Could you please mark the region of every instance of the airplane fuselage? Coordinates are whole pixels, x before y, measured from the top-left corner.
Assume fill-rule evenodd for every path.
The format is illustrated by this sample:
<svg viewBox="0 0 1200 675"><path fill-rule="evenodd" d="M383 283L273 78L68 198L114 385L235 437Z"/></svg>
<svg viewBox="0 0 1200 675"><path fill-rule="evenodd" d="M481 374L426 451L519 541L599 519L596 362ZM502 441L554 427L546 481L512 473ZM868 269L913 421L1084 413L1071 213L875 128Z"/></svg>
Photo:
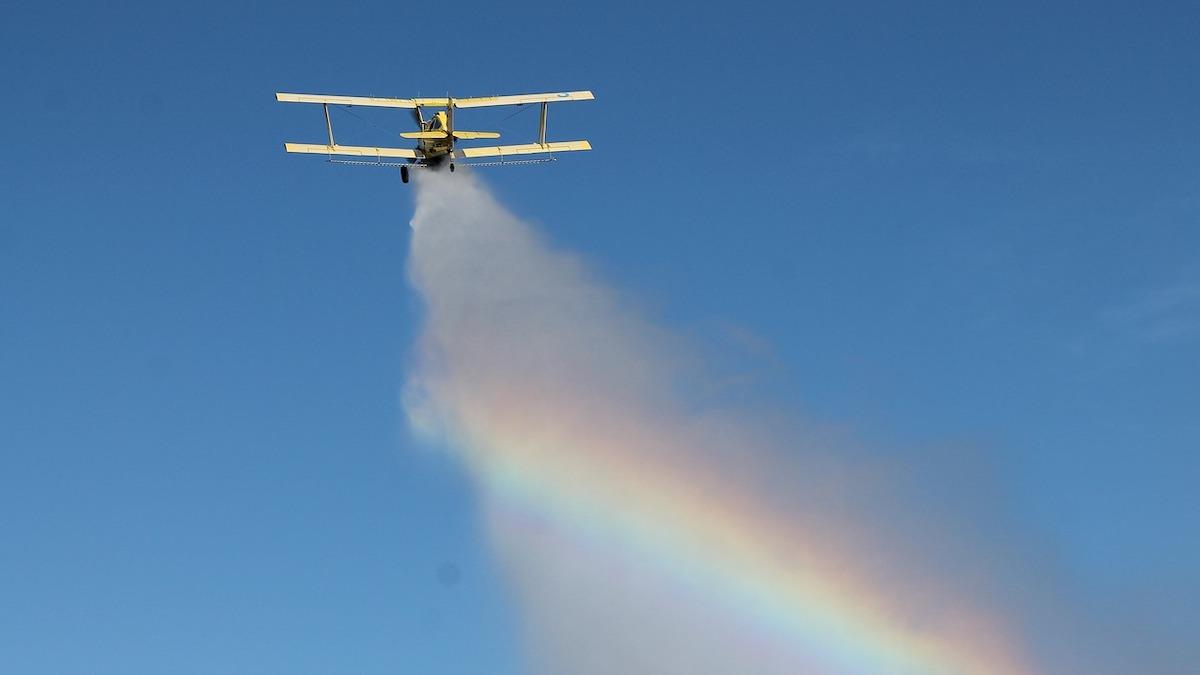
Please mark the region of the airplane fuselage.
<svg viewBox="0 0 1200 675"><path fill-rule="evenodd" d="M443 138L429 139L419 139L417 151L431 164L439 164L447 158L452 150L452 138L447 136ZM439 111L428 121L422 124L422 131L438 131L447 129L447 117L445 111Z"/></svg>

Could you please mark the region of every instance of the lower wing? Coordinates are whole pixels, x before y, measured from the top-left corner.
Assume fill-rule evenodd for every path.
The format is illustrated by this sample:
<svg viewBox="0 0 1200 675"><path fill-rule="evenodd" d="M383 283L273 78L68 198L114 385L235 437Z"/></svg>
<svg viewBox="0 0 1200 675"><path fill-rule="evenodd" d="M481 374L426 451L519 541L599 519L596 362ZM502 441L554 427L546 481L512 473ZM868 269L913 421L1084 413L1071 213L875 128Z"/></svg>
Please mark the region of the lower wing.
<svg viewBox="0 0 1200 675"><path fill-rule="evenodd" d="M286 152L295 153L383 157L417 159L415 150L400 148L332 145L291 143L285 143Z"/></svg>
<svg viewBox="0 0 1200 675"><path fill-rule="evenodd" d="M463 148L459 148L454 151L455 158L473 158L550 153L591 150L590 142L584 140L572 141L554 142L543 144L534 143L526 144Z"/></svg>

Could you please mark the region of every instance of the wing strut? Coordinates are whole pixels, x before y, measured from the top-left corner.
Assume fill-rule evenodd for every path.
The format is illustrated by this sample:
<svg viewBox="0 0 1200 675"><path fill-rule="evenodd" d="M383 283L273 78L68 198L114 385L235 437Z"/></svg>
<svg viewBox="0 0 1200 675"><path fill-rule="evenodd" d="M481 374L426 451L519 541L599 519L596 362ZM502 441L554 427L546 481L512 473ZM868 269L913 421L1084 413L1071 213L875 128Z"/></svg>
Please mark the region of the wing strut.
<svg viewBox="0 0 1200 675"><path fill-rule="evenodd" d="M336 145L332 128L331 120L328 107L328 103L323 103L324 114L327 127L329 146L332 147Z"/></svg>
<svg viewBox="0 0 1200 675"><path fill-rule="evenodd" d="M541 105L538 143L544 147L546 144L547 117L548 107L548 102L542 102Z"/></svg>

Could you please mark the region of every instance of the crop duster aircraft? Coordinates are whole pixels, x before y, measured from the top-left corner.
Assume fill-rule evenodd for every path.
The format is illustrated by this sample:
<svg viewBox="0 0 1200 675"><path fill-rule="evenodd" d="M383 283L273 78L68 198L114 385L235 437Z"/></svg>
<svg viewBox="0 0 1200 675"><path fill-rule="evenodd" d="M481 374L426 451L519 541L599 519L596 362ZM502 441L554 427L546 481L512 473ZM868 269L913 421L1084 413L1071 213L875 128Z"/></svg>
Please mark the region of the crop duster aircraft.
<svg viewBox="0 0 1200 675"><path fill-rule="evenodd" d="M324 154L331 157L330 161L339 163L399 166L403 183L409 182L409 168L436 168L446 165L453 172L456 160L474 160L482 158L501 158L497 161L464 162L471 165L497 165L502 164L553 161L553 153L591 150L588 140L547 142L547 109L550 103L595 99L591 91L562 92L465 98L416 98L410 99L290 93L276 93L279 102L317 103L323 107L328 137L328 144L284 143L288 153ZM329 111L329 105L384 107L410 109L418 130L399 134L404 138L418 140L417 148L348 146L336 144ZM516 106L540 103L540 118L537 142L524 144L466 147L456 147L457 141L500 138L499 132L459 130L455 126L455 109L497 106ZM374 161L331 159L334 155L374 159ZM427 120L424 114L425 108L441 108ZM539 159L508 159L527 155L546 155ZM405 160L401 162L385 162L384 158Z"/></svg>

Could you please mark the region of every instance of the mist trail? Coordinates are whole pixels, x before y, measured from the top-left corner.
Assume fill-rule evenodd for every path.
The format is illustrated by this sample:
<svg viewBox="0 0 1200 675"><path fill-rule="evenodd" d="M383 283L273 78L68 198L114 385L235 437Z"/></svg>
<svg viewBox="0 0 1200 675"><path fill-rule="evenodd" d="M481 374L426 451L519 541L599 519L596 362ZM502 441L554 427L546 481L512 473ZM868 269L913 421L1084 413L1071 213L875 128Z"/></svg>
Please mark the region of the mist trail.
<svg viewBox="0 0 1200 675"><path fill-rule="evenodd" d="M695 412L680 393L704 374L689 371L671 336L632 312L573 256L548 247L531 227L506 211L471 174L426 173L419 177L409 270L427 312L415 373L406 390L406 408L413 428L459 455L479 488L492 541L519 600L532 663L539 672L578 675L696 675L832 673L1003 674L1031 672L1016 632L986 594L956 581L950 565L909 554L936 541L907 542L913 533L880 531L860 506L879 491L878 477L859 471L801 434L777 434L732 411Z"/></svg>

